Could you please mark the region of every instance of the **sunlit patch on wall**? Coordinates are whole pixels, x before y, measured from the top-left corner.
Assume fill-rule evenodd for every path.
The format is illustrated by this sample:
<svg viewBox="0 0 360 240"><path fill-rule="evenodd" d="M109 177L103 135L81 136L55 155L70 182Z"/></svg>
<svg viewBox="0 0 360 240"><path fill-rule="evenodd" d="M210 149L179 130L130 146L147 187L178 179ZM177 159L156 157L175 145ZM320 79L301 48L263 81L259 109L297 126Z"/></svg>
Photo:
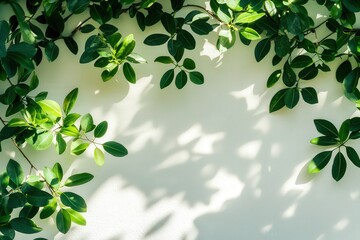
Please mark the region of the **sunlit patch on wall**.
<svg viewBox="0 0 360 240"><path fill-rule="evenodd" d="M277 157L279 157L280 153L281 155L282 149L282 145L278 143L272 143L271 145L270 152L270 156L274 158Z"/></svg>
<svg viewBox="0 0 360 240"><path fill-rule="evenodd" d="M260 104L262 98L261 96L254 93L254 89L255 85L253 83L252 85L248 87L243 90L239 91L230 92L230 94L234 97L238 99L245 99L247 106L247 110L250 111L257 109Z"/></svg>
<svg viewBox="0 0 360 240"><path fill-rule="evenodd" d="M262 232L260 233L267 233L271 231L273 227L273 224L267 224L269 225L264 225L266 226L262 227L260 231Z"/></svg>
<svg viewBox="0 0 360 240"><path fill-rule="evenodd" d="M184 150L182 150L173 154L168 157L161 163L157 166L155 168L156 170L165 169L173 167L186 163L189 159L190 155L188 151Z"/></svg>
<svg viewBox="0 0 360 240"><path fill-rule="evenodd" d="M333 229L337 231L341 231L345 229L349 224L350 223L349 219L345 218L343 218L334 225Z"/></svg>
<svg viewBox="0 0 360 240"><path fill-rule="evenodd" d="M219 133L209 134L203 134L197 142L192 150L194 153L201 154L210 154L214 153L214 144L219 141L223 139L225 137L225 133L223 132L217 132Z"/></svg>
<svg viewBox="0 0 360 240"><path fill-rule="evenodd" d="M293 170L290 177L285 182L281 188L281 194L284 196L288 194L292 194L298 196L296 197L301 198L305 196L310 190L312 186L312 183L301 184L297 184L296 181L299 174L303 168L303 164L305 163L301 163L297 165L296 166Z"/></svg>
<svg viewBox="0 0 360 240"><path fill-rule="evenodd" d="M210 58L210 60L213 60L222 56L220 52L221 51L218 51L215 45L211 43L206 39L205 38L205 43L204 43L202 51L200 52L200 56L206 56ZM219 60L221 60L220 58Z"/></svg>
<svg viewBox="0 0 360 240"><path fill-rule="evenodd" d="M268 133L271 127L271 125L268 117L264 117L262 118L255 124L254 129L254 130L258 130L264 134Z"/></svg>
<svg viewBox="0 0 360 240"><path fill-rule="evenodd" d="M247 159L255 159L259 152L262 144L263 143L259 140L255 140L244 144L241 146L239 148L237 152L239 157Z"/></svg>
<svg viewBox="0 0 360 240"><path fill-rule="evenodd" d="M202 132L202 128L200 124L195 124L183 133L177 138L177 141L180 146L184 146L184 145L188 144L201 136Z"/></svg>
<svg viewBox="0 0 360 240"><path fill-rule="evenodd" d="M297 204L293 204L284 211L282 217L285 218L290 218L294 216L297 208Z"/></svg>
<svg viewBox="0 0 360 240"><path fill-rule="evenodd" d="M359 191L354 191L350 193L350 198L353 200L357 200L358 199L360 194Z"/></svg>

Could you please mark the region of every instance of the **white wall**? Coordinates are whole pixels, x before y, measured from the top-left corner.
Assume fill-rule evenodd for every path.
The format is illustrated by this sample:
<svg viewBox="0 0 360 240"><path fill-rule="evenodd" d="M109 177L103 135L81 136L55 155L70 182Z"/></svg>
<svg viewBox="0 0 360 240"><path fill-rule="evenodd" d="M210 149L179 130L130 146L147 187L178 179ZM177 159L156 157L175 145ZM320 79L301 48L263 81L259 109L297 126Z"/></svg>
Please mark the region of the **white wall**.
<svg viewBox="0 0 360 240"><path fill-rule="evenodd" d="M302 102L292 111L282 110L273 114L268 113L269 101L281 84L273 89L266 89L266 79L273 70L270 56L260 63L256 63L253 53L254 45L249 47L237 46L222 56L215 58L212 44L217 40L211 35L208 41L198 37L196 51L189 54L196 59L199 71L204 73L206 81L202 87L190 83L182 90L177 90L174 85L160 91L159 80L168 67L152 62L155 57L166 52L162 47L146 47L141 43L149 32L143 34L136 29L135 36L138 43L136 50L150 61L146 66L136 66L139 80L137 84L129 85L119 73L115 80L102 84L99 70L89 65L78 65L78 56L71 56L63 46L59 59L52 63L44 63L38 70L42 89L49 89L49 97L61 102L66 93L75 87L80 87L80 95L75 110L81 113L91 112L97 122L104 120L110 121L110 128L105 140L114 139L124 144L129 149L129 155L120 159L108 156L105 165L101 168L97 167L89 154L80 158L55 156L53 149L38 154L26 149L30 156L39 166L51 166L58 161L69 167L67 173L88 171L95 175L95 179L88 184L75 190L87 199L88 211L85 215L88 222L86 227L74 226L67 235L58 234L52 220L37 222L47 230L32 237L19 234L17 239L31 239L38 236L59 240L173 240L298 239L357 239L360 235L358 224L360 217L359 199L360 194L358 169L349 162L346 176L339 182L332 181L330 165L315 177L306 174L306 164L314 155L323 150L310 144L309 139L318 136L312 120L316 118L326 118L338 125L355 112L354 106L342 97L341 87L334 78L334 72L322 73L316 80L307 82L319 91L319 104L311 106ZM9 143L1 156L2 168L11 156L22 162L21 157ZM132 26L120 25L121 33L133 31ZM334 70L338 63L331 66Z"/></svg>

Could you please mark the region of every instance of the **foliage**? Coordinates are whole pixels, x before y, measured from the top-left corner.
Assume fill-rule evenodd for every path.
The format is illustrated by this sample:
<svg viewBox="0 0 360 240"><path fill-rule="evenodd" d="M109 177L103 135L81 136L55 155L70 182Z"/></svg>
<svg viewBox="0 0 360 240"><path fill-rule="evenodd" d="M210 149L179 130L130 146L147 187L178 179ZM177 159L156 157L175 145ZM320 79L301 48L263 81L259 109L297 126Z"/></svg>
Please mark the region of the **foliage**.
<svg viewBox="0 0 360 240"><path fill-rule="evenodd" d="M89 182L94 177L89 173L77 173L64 180L61 163L39 170L22 150L29 145L39 151L55 146L57 155L61 155L68 149L72 155L81 155L92 145L95 163L101 166L105 160L104 152L119 158L127 155L126 147L115 141L101 142L97 140L106 134L108 124L105 120L96 125L90 113L82 115L72 111L78 95L78 89L72 90L64 99L62 105L48 98L46 92L34 93L40 83L36 73L36 66L40 65L44 58L48 61L55 61L59 54L59 42L63 41L70 52L79 55L79 62L84 64L92 62L95 67L102 69L101 78L104 82L111 80L120 70L127 82L136 83L136 72L133 64L143 64L147 61L135 51L136 41L133 34L122 36L115 24L120 16L127 15L143 30L157 24L163 27L163 32L153 32L145 38L144 44L150 46L163 46L169 54L155 57L155 62L170 66L159 81L160 88L169 87L173 82L176 88L183 89L189 81L199 85L204 83L204 76L198 69L194 60L186 56L187 52L196 49L196 35L218 34L216 45L219 51L225 52L239 42L245 45L254 44L254 57L259 62L272 53L272 64L276 68L266 81L267 88L282 85L269 102L269 111L274 112L284 108L293 109L301 99L308 104L318 104L317 90L309 86L319 73L330 71L329 63L341 60L334 76L344 91L344 96L360 107L360 92L357 87L360 74L360 30L354 28L356 17L355 13L360 12L360 2L348 0L317 0L312 3L307 0L210 0L207 7L202 1L192 5L184 0L161 1L153 0L62 0L57 1L37 0L16 1L12 0L1 0L1 7L7 6L13 12L9 19L0 19L0 101L7 109L0 117L3 126L0 132L0 141L12 140L26 162L10 159L5 170L0 175L1 198L0 211L0 239L15 239L15 231L30 234L43 230L32 220L37 214L42 219L53 216L59 231L66 234L73 223L85 225L86 221L81 214L87 209L85 199L67 189ZM308 166L309 172L318 172L326 166L336 150L332 170L333 177L337 182L344 176L346 169L346 156L355 166L360 167L359 157L355 149L348 145L348 141L360 138L360 117L344 120L339 130L328 120L318 119L314 121L316 128L322 136L312 139L311 143L321 146L333 146L333 149L321 152L312 159ZM322 22L317 23L307 10L312 4L320 5L329 12ZM87 39L83 53L79 54L79 47L74 34L85 34ZM84 17L77 27L67 34L69 18ZM31 169L31 174L25 174L23 168L28 163ZM318 32L326 32L322 38ZM13 209L20 209L19 213L14 213Z"/></svg>

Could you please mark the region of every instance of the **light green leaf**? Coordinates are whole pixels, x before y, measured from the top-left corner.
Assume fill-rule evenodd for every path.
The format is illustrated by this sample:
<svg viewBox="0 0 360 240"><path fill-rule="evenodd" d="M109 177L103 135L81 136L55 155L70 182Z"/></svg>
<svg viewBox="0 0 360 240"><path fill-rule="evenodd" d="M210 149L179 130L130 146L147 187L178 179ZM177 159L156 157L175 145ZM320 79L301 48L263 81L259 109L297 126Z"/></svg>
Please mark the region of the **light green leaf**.
<svg viewBox="0 0 360 240"><path fill-rule="evenodd" d="M47 132L42 133L37 136L36 141L33 145L33 147L37 150L44 150L48 149L51 145L52 144L53 136L52 132L49 131Z"/></svg>
<svg viewBox="0 0 360 240"><path fill-rule="evenodd" d="M38 101L37 103L42 109L45 113L51 116L60 117L62 117L62 113L61 108L58 103L52 100L41 100L43 101Z"/></svg>
<svg viewBox="0 0 360 240"><path fill-rule="evenodd" d="M69 111L70 112L74 105L76 101L78 94L78 88L74 88L65 98L63 104L63 108L65 115L68 115Z"/></svg>
<svg viewBox="0 0 360 240"><path fill-rule="evenodd" d="M234 22L237 23L250 23L254 22L259 19L263 17L266 14L264 13L260 13L252 12L254 13L247 12L243 12L245 13L242 13L236 18Z"/></svg>
<svg viewBox="0 0 360 240"><path fill-rule="evenodd" d="M95 163L99 166L102 166L103 165L105 161L105 157L103 151L100 150L102 149L96 148L94 150L94 159Z"/></svg>
<svg viewBox="0 0 360 240"><path fill-rule="evenodd" d="M77 142L72 142L71 147L71 154L76 155L80 155L88 148L89 144L90 143L80 143L79 145L75 144Z"/></svg>
<svg viewBox="0 0 360 240"><path fill-rule="evenodd" d="M93 123L93 119L91 115L91 114L87 113L89 114L85 114L82 118L80 123L81 129L82 130L85 132L89 132L93 130L96 126Z"/></svg>
<svg viewBox="0 0 360 240"><path fill-rule="evenodd" d="M71 220L72 222L82 226L85 226L86 224L86 219L78 212L70 208L65 210L70 214L71 218Z"/></svg>

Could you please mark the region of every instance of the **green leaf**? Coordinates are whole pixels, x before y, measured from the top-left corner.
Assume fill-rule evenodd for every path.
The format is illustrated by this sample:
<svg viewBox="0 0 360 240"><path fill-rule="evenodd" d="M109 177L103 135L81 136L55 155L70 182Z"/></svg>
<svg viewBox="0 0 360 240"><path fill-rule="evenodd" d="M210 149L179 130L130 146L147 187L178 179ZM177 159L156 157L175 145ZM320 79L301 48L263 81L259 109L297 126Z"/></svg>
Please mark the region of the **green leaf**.
<svg viewBox="0 0 360 240"><path fill-rule="evenodd" d="M72 109L76 101L78 94L78 88L74 88L65 98L63 104L63 108L65 115L68 115L69 113Z"/></svg>
<svg viewBox="0 0 360 240"><path fill-rule="evenodd" d="M186 85L187 81L187 75L185 71L183 70L181 70L177 75L175 79L175 84L178 89L181 89Z"/></svg>
<svg viewBox="0 0 360 240"><path fill-rule="evenodd" d="M291 63L291 67L294 68L304 68L313 64L313 61L311 57L306 55L299 55L293 59Z"/></svg>
<svg viewBox="0 0 360 240"><path fill-rule="evenodd" d="M69 213L71 217L71 221L79 225L84 226L86 225L86 219L78 212L70 208L65 210L67 210L68 214Z"/></svg>
<svg viewBox="0 0 360 240"><path fill-rule="evenodd" d="M197 71L191 71L193 72L189 72L189 75L191 82L194 82L192 83L196 84L200 85L204 83L204 78L203 74Z"/></svg>
<svg viewBox="0 0 360 240"><path fill-rule="evenodd" d="M0 23L0 43L5 43L6 39L7 39L10 32L10 27L8 22L4 20L1 20Z"/></svg>
<svg viewBox="0 0 360 240"><path fill-rule="evenodd" d="M95 127L95 125L93 123L93 119L91 115L91 114L87 113L89 114L82 115L84 116L82 117L80 122L81 130L82 130L87 133L88 132L92 131Z"/></svg>
<svg viewBox="0 0 360 240"><path fill-rule="evenodd" d="M352 67L350 62L351 61L347 60L340 64L336 71L336 80L341 83L342 83L347 75L352 71Z"/></svg>
<svg viewBox="0 0 360 240"><path fill-rule="evenodd" d="M255 48L255 57L257 62L259 62L269 53L271 45L271 40L270 38L266 38L258 42L258 43Z"/></svg>
<svg viewBox="0 0 360 240"><path fill-rule="evenodd" d="M289 88L286 92L284 100L285 101L285 105L290 109L294 108L297 104L299 102L300 94L298 89L296 88Z"/></svg>
<svg viewBox="0 0 360 240"><path fill-rule="evenodd" d="M346 76L343 82L343 85L346 91L349 93L353 92L356 87L357 87L360 75L360 67L358 67L353 70L347 75Z"/></svg>
<svg viewBox="0 0 360 240"><path fill-rule="evenodd" d="M95 163L99 166L102 166L103 165L105 161L105 157L103 152L98 148L95 148L94 151L94 159Z"/></svg>
<svg viewBox="0 0 360 240"><path fill-rule="evenodd" d="M141 8L148 8L152 6L150 5L152 5L158 0L142 0L141 3Z"/></svg>
<svg viewBox="0 0 360 240"><path fill-rule="evenodd" d="M22 119L18 118L14 118L10 120L7 124L8 127L28 127L29 125L29 123Z"/></svg>
<svg viewBox="0 0 360 240"><path fill-rule="evenodd" d="M38 101L37 103L42 109L45 113L51 116L59 117L63 117L62 116L61 108L58 103L52 100L40 100L42 101Z"/></svg>
<svg viewBox="0 0 360 240"><path fill-rule="evenodd" d="M167 13L163 13L161 16L161 22L165 29L168 33L173 34L176 32L176 26L174 17L171 14Z"/></svg>
<svg viewBox="0 0 360 240"><path fill-rule="evenodd" d="M46 192L36 188L33 189L37 189L36 190L28 192L27 195L27 202L34 206L41 207L48 205L49 201L54 198L53 197L52 195Z"/></svg>
<svg viewBox="0 0 360 240"><path fill-rule="evenodd" d="M44 150L48 149L51 145L52 144L53 136L52 132L48 131L43 133L42 133L37 136L36 141L35 143L34 141L33 147L37 150Z"/></svg>
<svg viewBox="0 0 360 240"><path fill-rule="evenodd" d="M269 108L269 112L271 113L276 111L279 110L285 106L285 97L287 90L288 89L283 89L279 91L278 91L272 98L270 102Z"/></svg>
<svg viewBox="0 0 360 240"><path fill-rule="evenodd" d="M85 24L87 25L83 25L80 29L81 32L84 33L89 33L93 31L94 29L95 31L95 27L91 24Z"/></svg>
<svg viewBox="0 0 360 240"><path fill-rule="evenodd" d="M121 144L117 142L113 141L107 141L109 142L105 142L103 145L104 150L110 154L117 157L123 157L128 154L128 152L126 148Z"/></svg>
<svg viewBox="0 0 360 240"><path fill-rule="evenodd" d="M291 87L296 84L296 75L294 71L288 63L286 62L284 65L283 70L282 79L285 85L289 87Z"/></svg>
<svg viewBox="0 0 360 240"><path fill-rule="evenodd" d="M69 11L75 14L79 14L85 11L88 7L90 3L90 0L67 0L67 7Z"/></svg>
<svg viewBox="0 0 360 240"><path fill-rule="evenodd" d="M290 43L289 39L286 35L282 35L280 36L279 36L274 39L275 47L275 53L280 57L285 57L288 53L289 55L290 49Z"/></svg>
<svg viewBox="0 0 360 240"><path fill-rule="evenodd" d="M120 44L118 48L117 50L116 48L116 57L119 59L123 59L130 54L131 54L135 47L136 43L134 39L134 35L132 34L130 34L126 36Z"/></svg>
<svg viewBox="0 0 360 240"><path fill-rule="evenodd" d="M196 46L196 42L193 36L187 31L182 29L177 32L177 41L179 41L184 48L189 50L193 50L195 47Z"/></svg>
<svg viewBox="0 0 360 240"><path fill-rule="evenodd" d="M336 155L334 159L333 165L332 168L332 176L334 180L339 181L344 175L345 174L347 165L346 162L345 158L341 152L339 151Z"/></svg>
<svg viewBox="0 0 360 240"><path fill-rule="evenodd" d="M57 201L56 198L54 198L41 210L40 215L40 219L45 219L51 216L56 210L57 205Z"/></svg>
<svg viewBox="0 0 360 240"><path fill-rule="evenodd" d="M310 104L314 104L318 103L318 98L317 93L315 89L311 87L308 87L301 89L301 93L302 97L305 102Z"/></svg>
<svg viewBox="0 0 360 240"><path fill-rule="evenodd" d="M78 52L78 45L75 40L71 37L65 37L63 38L66 45L71 52L76 55Z"/></svg>
<svg viewBox="0 0 360 240"><path fill-rule="evenodd" d="M67 115L63 121L63 126L66 127L72 126L81 116L80 114L76 113L71 113Z"/></svg>
<svg viewBox="0 0 360 240"><path fill-rule="evenodd" d="M52 169L53 173L55 174L59 181L61 181L63 177L63 171L61 165L59 163L55 163Z"/></svg>
<svg viewBox="0 0 360 240"><path fill-rule="evenodd" d="M73 143L75 143L74 141L71 145L71 154L76 155L80 155L89 147L89 143L81 143L78 145Z"/></svg>
<svg viewBox="0 0 360 240"><path fill-rule="evenodd" d="M59 53L59 47L52 41L50 41L45 47L45 53L47 57L48 61L52 62L53 61L58 57Z"/></svg>
<svg viewBox="0 0 360 240"><path fill-rule="evenodd" d="M56 224L57 228L61 233L66 234L69 230L71 226L71 217L69 213L63 208L57 213L56 220Z"/></svg>
<svg viewBox="0 0 360 240"><path fill-rule="evenodd" d="M162 89L170 85L174 78L174 69L169 69L171 70L166 71L163 75L160 81L160 88Z"/></svg>
<svg viewBox="0 0 360 240"><path fill-rule="evenodd" d="M10 179L16 186L20 186L21 184L24 180L24 173L20 164L14 160L10 159L7 165L6 170L8 175Z"/></svg>
<svg viewBox="0 0 360 240"><path fill-rule="evenodd" d="M42 228L38 227L32 220L26 218L22 218L18 217L20 218L13 218L10 222L11 227L15 230L22 233L29 234L33 234L42 231Z"/></svg>
<svg viewBox="0 0 360 240"><path fill-rule="evenodd" d="M67 144L66 143L61 134L59 132L56 136L56 150L57 154L61 155L66 149Z"/></svg>
<svg viewBox="0 0 360 240"><path fill-rule="evenodd" d="M157 57L154 61L155 62L159 62L165 64L173 64L174 62L172 58L168 56L161 56Z"/></svg>
<svg viewBox="0 0 360 240"><path fill-rule="evenodd" d="M344 121L341 126L339 130L339 138L341 143L344 143L347 139L350 133L350 120L348 119Z"/></svg>
<svg viewBox="0 0 360 240"><path fill-rule="evenodd" d="M163 34L152 34L145 38L144 43L145 44L150 46L154 46L161 45L165 43L169 40L170 36Z"/></svg>
<svg viewBox="0 0 360 240"><path fill-rule="evenodd" d="M310 162L308 166L308 172L311 173L316 173L318 172L326 166L330 160L332 155L332 151L325 151L316 155Z"/></svg>
<svg viewBox="0 0 360 240"><path fill-rule="evenodd" d="M249 12L245 12L240 14L239 14L237 18L235 19L234 23L239 23L243 24L246 23L250 23L254 22L259 19L263 17L265 14L266 13Z"/></svg>
<svg viewBox="0 0 360 240"><path fill-rule="evenodd" d="M118 31L118 28L113 25L109 24L103 24L98 28L106 35L110 35Z"/></svg>
<svg viewBox="0 0 360 240"><path fill-rule="evenodd" d="M126 63L123 64L123 73L125 77L128 81L128 82L132 83L136 83L136 74L133 68L130 64L126 62Z"/></svg>
<svg viewBox="0 0 360 240"><path fill-rule="evenodd" d="M127 56L126 59L128 61L132 63L141 63L139 64L147 63L146 59L139 55L139 54L133 52Z"/></svg>
<svg viewBox="0 0 360 240"><path fill-rule="evenodd" d="M319 136L321 137L314 138L310 140L310 144L311 143L315 145L324 146L329 146L336 145L340 142L338 140L332 137L326 136Z"/></svg>
<svg viewBox="0 0 360 240"><path fill-rule="evenodd" d="M194 61L195 60L193 60L189 58L185 58L183 63L183 67L187 69L187 70L191 70L195 69L196 65Z"/></svg>
<svg viewBox="0 0 360 240"><path fill-rule="evenodd" d="M74 193L70 192L63 192L60 196L60 198L62 202L64 205L69 207L78 212L86 212L87 208L87 206L84 199L80 196Z"/></svg>
<svg viewBox="0 0 360 240"><path fill-rule="evenodd" d="M348 157L354 165L360 168L360 159L355 149L349 146L346 146L346 152Z"/></svg>
<svg viewBox="0 0 360 240"><path fill-rule="evenodd" d="M75 174L71 176L66 180L64 185L68 187L71 187L81 185L86 183L92 180L95 177L92 174L88 173L81 173L79 174Z"/></svg>
<svg viewBox="0 0 360 240"><path fill-rule="evenodd" d="M316 128L318 132L326 136L328 136L334 138L338 138L339 133L338 132L337 128L330 122L324 119L315 119L314 122Z"/></svg>
<svg viewBox="0 0 360 240"><path fill-rule="evenodd" d="M22 207L26 204L27 200L24 194L20 192L13 192L15 193L11 193L8 197L7 204L6 206L11 209Z"/></svg>
<svg viewBox="0 0 360 240"><path fill-rule="evenodd" d="M190 26L193 32L199 35L207 35L215 28L212 25L207 22L208 19L206 18L204 19L198 19L192 22L191 22Z"/></svg>
<svg viewBox="0 0 360 240"><path fill-rule="evenodd" d="M80 135L79 130L74 126L66 126L68 127L63 127L60 129L60 133L66 136L75 137L79 137Z"/></svg>
<svg viewBox="0 0 360 240"><path fill-rule="evenodd" d="M261 39L261 37L259 33L254 29L249 27L244 27L246 28L241 28L239 32L244 38L249 40L253 41Z"/></svg>
<svg viewBox="0 0 360 240"><path fill-rule="evenodd" d="M353 12L359 12L360 10L360 2L353 0L342 0L343 5L350 11Z"/></svg>
<svg viewBox="0 0 360 240"><path fill-rule="evenodd" d="M306 80L310 80L315 78L318 74L318 68L314 65L316 64L313 64L301 70L298 75L300 79Z"/></svg>
<svg viewBox="0 0 360 240"><path fill-rule="evenodd" d="M116 68L111 69L107 69L102 72L101 76L103 81L105 82L110 80L114 77L118 70L118 66L114 67Z"/></svg>
<svg viewBox="0 0 360 240"><path fill-rule="evenodd" d="M267 81L267 87L269 88L273 86L277 83L281 76L282 72L279 68L278 70L275 70L269 77Z"/></svg>
<svg viewBox="0 0 360 240"><path fill-rule="evenodd" d="M96 138L100 138L104 136L108 128L108 124L107 121L103 121L97 125L94 131L94 137Z"/></svg>

